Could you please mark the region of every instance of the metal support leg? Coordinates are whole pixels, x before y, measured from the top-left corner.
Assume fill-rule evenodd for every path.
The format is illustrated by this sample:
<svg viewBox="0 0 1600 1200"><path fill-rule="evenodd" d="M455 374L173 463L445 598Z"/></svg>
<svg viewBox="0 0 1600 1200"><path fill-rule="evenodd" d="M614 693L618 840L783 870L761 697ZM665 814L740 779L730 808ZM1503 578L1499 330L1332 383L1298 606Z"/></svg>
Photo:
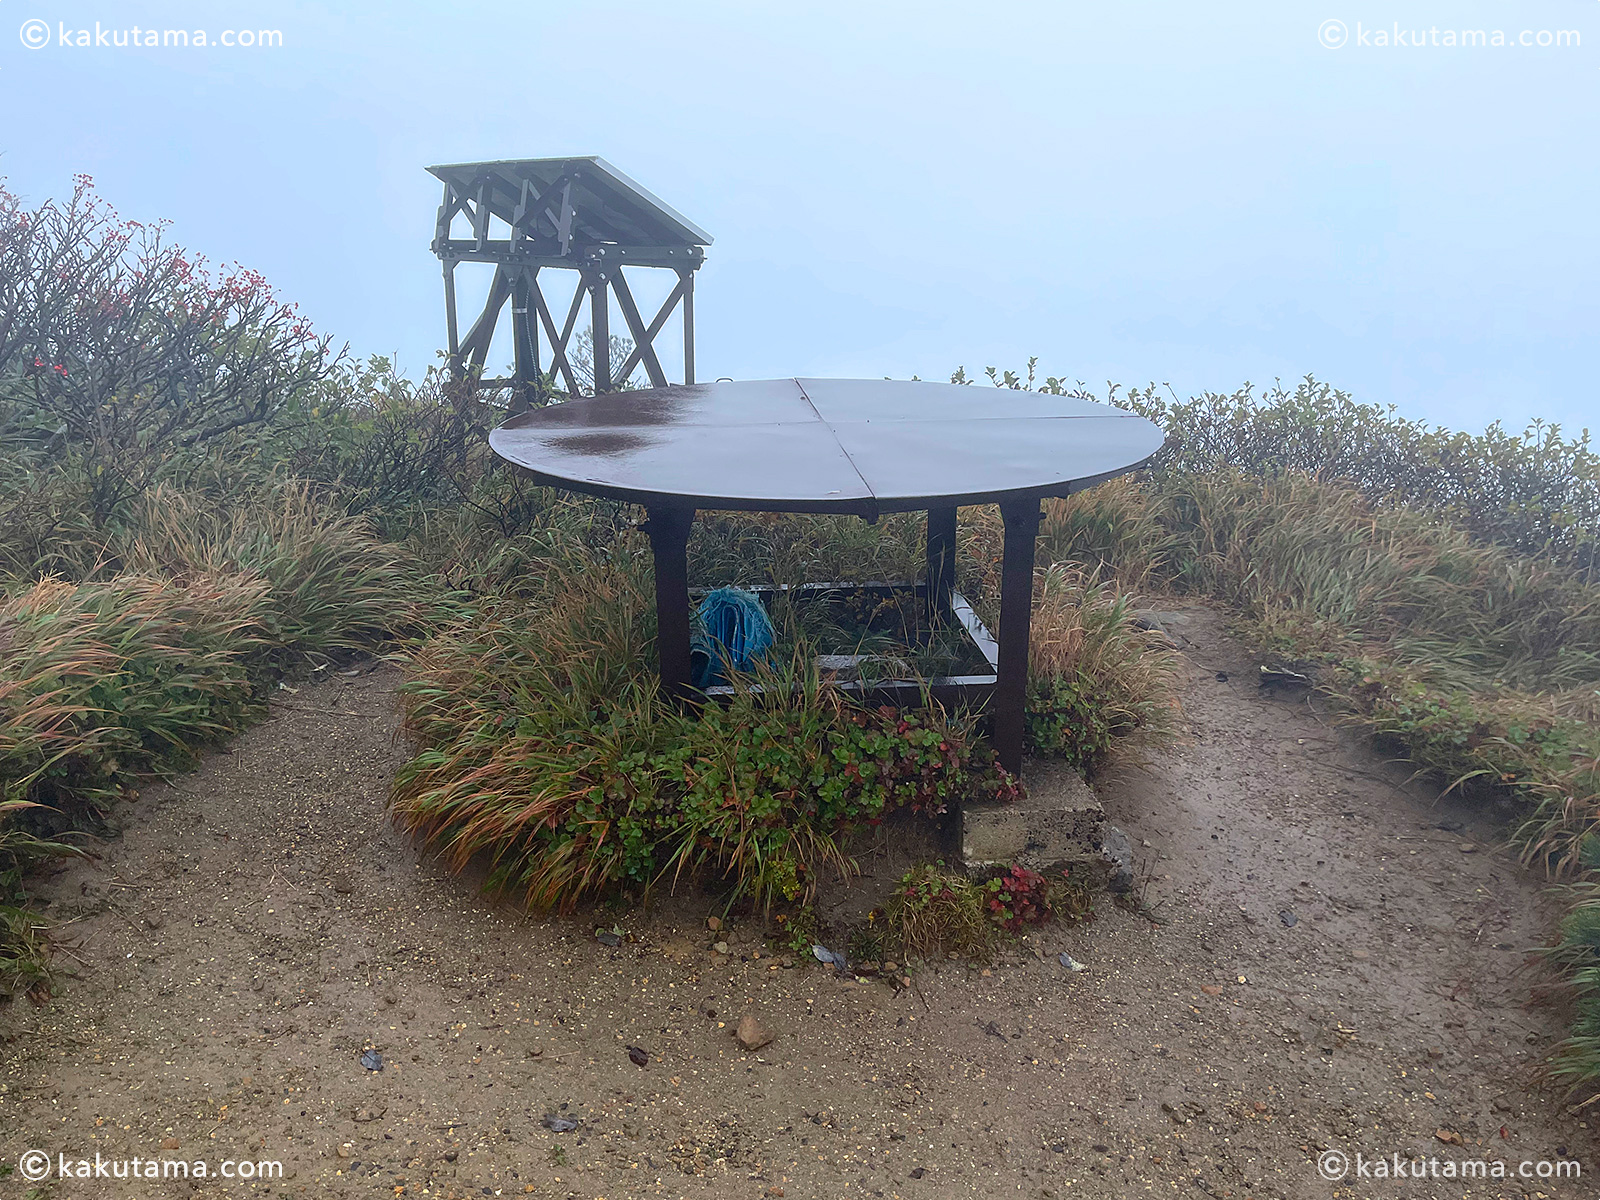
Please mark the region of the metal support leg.
<svg viewBox="0 0 1600 1200"><path fill-rule="evenodd" d="M690 655L690 625L686 547L694 512L692 508L662 506L649 508L647 530L653 551L658 628L657 643L662 694L671 699L687 699L693 694Z"/></svg>
<svg viewBox="0 0 1600 1200"><path fill-rule="evenodd" d="M926 530L927 595L930 624L937 625L946 621L950 611L950 599L955 577L957 513L955 507L929 509Z"/></svg>
<svg viewBox="0 0 1600 1200"><path fill-rule="evenodd" d="M1036 540L1041 518L1040 503L1037 498L1003 503L1004 539L997 681L993 702L993 741L1001 767L1015 776L1020 776L1023 752L1032 596Z"/></svg>

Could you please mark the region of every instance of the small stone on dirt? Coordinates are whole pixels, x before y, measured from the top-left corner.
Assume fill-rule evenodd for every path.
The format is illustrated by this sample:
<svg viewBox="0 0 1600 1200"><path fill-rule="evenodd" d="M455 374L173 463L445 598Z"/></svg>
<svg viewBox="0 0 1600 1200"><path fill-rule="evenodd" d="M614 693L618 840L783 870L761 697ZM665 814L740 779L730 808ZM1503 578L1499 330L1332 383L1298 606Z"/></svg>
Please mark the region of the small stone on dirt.
<svg viewBox="0 0 1600 1200"><path fill-rule="evenodd" d="M714 932L720 930L722 926L722 920L715 916L709 916L706 921L707 928Z"/></svg>
<svg viewBox="0 0 1600 1200"><path fill-rule="evenodd" d="M1297 914L1291 909L1285 909L1280 911L1280 920L1285 927L1294 927L1298 922Z"/></svg>
<svg viewBox="0 0 1600 1200"><path fill-rule="evenodd" d="M557 1133L573 1131L577 1128L578 1122L570 1118L560 1116L555 1113L547 1113L543 1118L541 1123L546 1128Z"/></svg>
<svg viewBox="0 0 1600 1200"><path fill-rule="evenodd" d="M714 944L712 948L715 953L721 955L728 955L730 952L730 945L725 941L719 941Z"/></svg>
<svg viewBox="0 0 1600 1200"><path fill-rule="evenodd" d="M360 1064L369 1071L380 1072L384 1069L384 1061L380 1053L374 1049L370 1049L363 1052L360 1057Z"/></svg>
<svg viewBox="0 0 1600 1200"><path fill-rule="evenodd" d="M167 1138L162 1141L161 1145L163 1149L170 1150L176 1150L180 1148L180 1144L178 1140L174 1138Z"/></svg>
<svg viewBox="0 0 1600 1200"><path fill-rule="evenodd" d="M602 944L614 948L621 945L622 939L620 935L611 930L603 929L596 930L596 940Z"/></svg>
<svg viewBox="0 0 1600 1200"><path fill-rule="evenodd" d="M1133 850L1131 841L1127 834L1117 826L1108 823L1103 826L1101 833L1101 856L1110 868L1111 873L1106 885L1108 890L1115 894L1125 894L1131 891L1135 882L1133 868Z"/></svg>
<svg viewBox="0 0 1600 1200"><path fill-rule="evenodd" d="M1461 853L1466 854L1477 853L1477 846L1472 843L1464 843L1460 844L1459 849Z"/></svg>
<svg viewBox="0 0 1600 1200"><path fill-rule="evenodd" d="M734 1035L742 1047L748 1051L756 1051L771 1043L775 1039L775 1034L759 1022L753 1014L746 1012L739 1022Z"/></svg>
<svg viewBox="0 0 1600 1200"><path fill-rule="evenodd" d="M1201 985L1200 990L1205 994L1213 996L1217 996L1222 994L1224 990L1220 985Z"/></svg>

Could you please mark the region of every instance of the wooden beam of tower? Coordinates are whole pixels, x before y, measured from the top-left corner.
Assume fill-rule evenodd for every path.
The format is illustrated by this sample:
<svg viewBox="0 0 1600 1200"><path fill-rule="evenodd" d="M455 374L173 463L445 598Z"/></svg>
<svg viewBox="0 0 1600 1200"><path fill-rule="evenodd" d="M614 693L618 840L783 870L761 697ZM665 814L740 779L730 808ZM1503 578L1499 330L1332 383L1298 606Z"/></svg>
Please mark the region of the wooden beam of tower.
<svg viewBox="0 0 1600 1200"><path fill-rule="evenodd" d="M514 375L519 393L514 402L521 409L529 406L528 386L537 381L539 373L536 318L530 319L530 286L537 273L537 268L518 272L513 282L512 299L512 320Z"/></svg>
<svg viewBox="0 0 1600 1200"><path fill-rule="evenodd" d="M436 230L434 248L436 252L440 252L442 248L450 239L450 231L454 216L462 208L462 199L451 184L445 183L444 192L436 219Z"/></svg>
<svg viewBox="0 0 1600 1200"><path fill-rule="evenodd" d="M493 192L493 180L486 174L479 181L476 200L476 208L473 214L474 236L478 247L481 251L487 243L491 212L490 207L490 198Z"/></svg>
<svg viewBox="0 0 1600 1200"><path fill-rule="evenodd" d="M558 334L538 281L535 277L531 288L532 298L538 315L546 330L552 349L552 367L560 372L566 383L570 396L575 398L579 393L577 381L566 355L566 338ZM576 291L575 304L580 303L584 292L581 286Z"/></svg>
<svg viewBox="0 0 1600 1200"><path fill-rule="evenodd" d="M575 288L566 318L560 333L560 345L564 352L569 343L587 293L581 278L579 284Z"/></svg>
<svg viewBox="0 0 1600 1200"><path fill-rule="evenodd" d="M680 277L680 282L667 297L658 312L645 331L645 336L642 340L635 333L636 343L634 348L619 371L619 378L627 378L642 357L642 346L651 344L669 318L679 299L683 296L692 276ZM693 382L692 371L684 382Z"/></svg>
<svg viewBox="0 0 1600 1200"><path fill-rule="evenodd" d="M619 376L619 382L626 381L631 368L628 364L641 355L652 387L665 387L668 381L653 347L653 333L646 328L627 283L624 272L620 266L612 273L612 281L619 305L635 342L634 349Z"/></svg>
<svg viewBox="0 0 1600 1200"><path fill-rule="evenodd" d="M687 386L695 383L695 333L694 310L694 270L680 271L680 281L683 292L684 381Z"/></svg>
<svg viewBox="0 0 1600 1200"><path fill-rule="evenodd" d="M604 272L586 272L585 277L589 288L592 338L591 351L595 395L611 391L613 387L612 365L610 361L609 304L609 284Z"/></svg>
<svg viewBox="0 0 1600 1200"><path fill-rule="evenodd" d="M446 258L443 262L443 268L449 360L452 377L460 377L460 352L458 336L458 324L455 282L455 271L456 263Z"/></svg>
<svg viewBox="0 0 1600 1200"><path fill-rule="evenodd" d="M461 344L460 353L468 357L475 369L481 369L486 358L500 312L511 292L511 283L505 268L498 266L483 310Z"/></svg>
<svg viewBox="0 0 1600 1200"><path fill-rule="evenodd" d="M530 180L522 180L518 205L514 211L511 226L510 249L515 250L520 237L536 237L539 219L548 218L557 238L561 240L561 253L565 255L570 241L572 176L564 173L537 195Z"/></svg>

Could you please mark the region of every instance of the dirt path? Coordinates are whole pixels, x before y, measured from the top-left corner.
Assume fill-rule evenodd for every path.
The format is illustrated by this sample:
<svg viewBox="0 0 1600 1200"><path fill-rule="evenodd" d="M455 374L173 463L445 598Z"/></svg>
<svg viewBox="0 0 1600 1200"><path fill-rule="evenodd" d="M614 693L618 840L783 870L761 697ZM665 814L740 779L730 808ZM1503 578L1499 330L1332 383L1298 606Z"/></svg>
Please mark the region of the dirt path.
<svg viewBox="0 0 1600 1200"><path fill-rule="evenodd" d="M271 718L175 787L154 789L128 811L124 837L46 885L79 971L45 1007L5 1010L0 1126L6 1163L31 1146L81 1159L282 1160L287 1177L272 1184L46 1181L39 1196L306 1196L787 1197L1066 1197L1593 1196L1600 1160L1593 1134L1552 1095L1526 1089L1530 1068L1561 1033L1556 1015L1530 1007L1525 953L1549 928L1535 886L1468 816L1406 796L1386 766L1295 702L1258 696L1245 653L1199 612L1189 618L1186 744L1101 784L1107 810L1131 834L1161 926L1109 904L1084 928L1047 929L989 972L950 962L920 975L920 994L838 982L810 963L784 969L751 931L733 929L731 955L712 957L703 904L680 898L623 921L632 940L613 950L595 942L591 920L532 920L486 904L387 829L382 804L395 766L392 668L287 694ZM1577 1158L1592 1179L1580 1182L1321 1179L1316 1160L1325 1150L1446 1160ZM758 1055L739 1050L730 1029L747 1007L780 1035ZM30 1194L15 1173L0 1180L0 1196ZM547 1113L579 1123L559 1134L540 1124ZM1056 961L1063 949L1090 966L1074 975ZM371 1047L387 1065L363 1069Z"/></svg>

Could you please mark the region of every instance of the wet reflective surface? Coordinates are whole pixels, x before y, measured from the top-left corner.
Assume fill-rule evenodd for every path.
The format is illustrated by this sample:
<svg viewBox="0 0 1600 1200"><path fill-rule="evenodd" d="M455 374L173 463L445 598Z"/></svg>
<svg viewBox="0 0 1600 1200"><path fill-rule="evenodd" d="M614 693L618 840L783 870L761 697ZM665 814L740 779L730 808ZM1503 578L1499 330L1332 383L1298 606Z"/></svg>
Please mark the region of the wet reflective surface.
<svg viewBox="0 0 1600 1200"><path fill-rule="evenodd" d="M1074 399L993 388L904 381L787 379L706 384L622 392L560 404L523 414L490 434L494 452L552 484L647 503L678 499L695 507L858 512L865 515L945 504L985 503L1016 495L1060 493L1072 484L1113 475L1135 467L1162 445L1164 433L1150 421L1111 407Z"/></svg>

